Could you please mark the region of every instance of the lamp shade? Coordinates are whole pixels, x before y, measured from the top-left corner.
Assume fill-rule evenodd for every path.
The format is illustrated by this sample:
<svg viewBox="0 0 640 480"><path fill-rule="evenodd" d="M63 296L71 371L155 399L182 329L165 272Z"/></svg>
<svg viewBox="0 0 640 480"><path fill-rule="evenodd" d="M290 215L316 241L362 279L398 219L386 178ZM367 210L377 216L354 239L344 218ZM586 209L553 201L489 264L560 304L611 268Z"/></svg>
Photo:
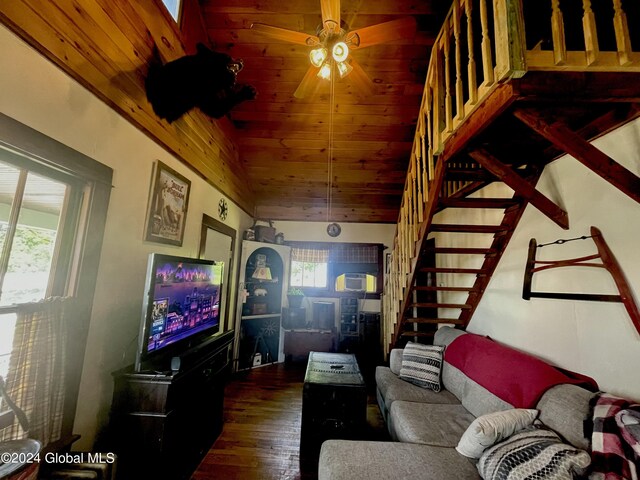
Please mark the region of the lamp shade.
<svg viewBox="0 0 640 480"><path fill-rule="evenodd" d="M342 78L343 78L350 73L353 69L351 65L346 62L340 62L338 63L337 64L337 68L341 79Z"/></svg>
<svg viewBox="0 0 640 480"><path fill-rule="evenodd" d="M331 65L328 63L324 63L320 69L318 73L318 77L323 78L321 79L329 80L331 76Z"/></svg>
<svg viewBox="0 0 640 480"><path fill-rule="evenodd" d="M338 42L333 45L332 52L333 59L337 62L344 62L348 58L349 52L349 48L345 42Z"/></svg>
<svg viewBox="0 0 640 480"><path fill-rule="evenodd" d="M321 66L327 57L327 48L320 47L310 51L309 55L311 63L316 67L321 67Z"/></svg>
<svg viewBox="0 0 640 480"><path fill-rule="evenodd" d="M260 280L272 280L272 275L269 267L257 267L253 273L252 278Z"/></svg>

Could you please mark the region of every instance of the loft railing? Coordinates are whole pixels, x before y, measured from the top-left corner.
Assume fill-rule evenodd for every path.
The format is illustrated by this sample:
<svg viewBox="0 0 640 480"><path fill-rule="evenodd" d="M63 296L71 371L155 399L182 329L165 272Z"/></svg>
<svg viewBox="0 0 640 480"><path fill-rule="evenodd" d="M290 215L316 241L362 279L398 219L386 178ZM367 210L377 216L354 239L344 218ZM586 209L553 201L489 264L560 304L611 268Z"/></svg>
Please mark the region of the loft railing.
<svg viewBox="0 0 640 480"><path fill-rule="evenodd" d="M465 184L461 182L445 181L438 177L438 159L449 139L479 105L488 98L500 84L522 76L529 70L564 71L594 71L617 72L640 71L640 40L630 34L628 19L621 0L553 0L454 0L432 49L396 231L384 288L384 330L385 348L392 342L404 294L413 278L416 242L419 238L429 204L429 194L433 190L449 197L464 190ZM634 24L640 23L640 18L633 18Z"/></svg>

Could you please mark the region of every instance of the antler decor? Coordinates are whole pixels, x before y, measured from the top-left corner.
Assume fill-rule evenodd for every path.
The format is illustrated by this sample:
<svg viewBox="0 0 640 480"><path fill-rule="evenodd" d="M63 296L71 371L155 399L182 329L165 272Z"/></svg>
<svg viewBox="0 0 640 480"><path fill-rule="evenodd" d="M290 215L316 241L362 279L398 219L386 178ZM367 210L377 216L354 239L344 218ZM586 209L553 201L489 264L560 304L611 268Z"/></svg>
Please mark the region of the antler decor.
<svg viewBox="0 0 640 480"><path fill-rule="evenodd" d="M598 228L592 226L590 230L591 235L566 240L562 239L547 244L537 245L536 240L532 238L529 244L529 252L525 269L522 298L529 301L531 297L544 298L612 302L623 303L636 329L640 335L640 312L634 301L632 292L618 262L606 243L602 234ZM611 274L620 294L618 295L569 293L532 292L531 287L533 274L545 270L562 267L571 267L573 266L604 268ZM563 244L570 241L592 238L598 250L597 254L571 259L551 261L544 261L536 260L536 249L553 244ZM603 263L592 263L588 261L600 259Z"/></svg>

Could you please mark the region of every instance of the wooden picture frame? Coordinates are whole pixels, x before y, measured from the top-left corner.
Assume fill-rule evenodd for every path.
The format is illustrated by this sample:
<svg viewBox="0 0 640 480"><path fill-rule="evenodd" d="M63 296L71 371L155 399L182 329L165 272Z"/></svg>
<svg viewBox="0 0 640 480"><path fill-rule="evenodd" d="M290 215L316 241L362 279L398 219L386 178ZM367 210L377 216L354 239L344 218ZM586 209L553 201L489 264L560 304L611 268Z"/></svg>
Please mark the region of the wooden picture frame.
<svg viewBox="0 0 640 480"><path fill-rule="evenodd" d="M188 179L158 160L155 165L147 213L145 240L160 243L182 246L186 220L191 183Z"/></svg>

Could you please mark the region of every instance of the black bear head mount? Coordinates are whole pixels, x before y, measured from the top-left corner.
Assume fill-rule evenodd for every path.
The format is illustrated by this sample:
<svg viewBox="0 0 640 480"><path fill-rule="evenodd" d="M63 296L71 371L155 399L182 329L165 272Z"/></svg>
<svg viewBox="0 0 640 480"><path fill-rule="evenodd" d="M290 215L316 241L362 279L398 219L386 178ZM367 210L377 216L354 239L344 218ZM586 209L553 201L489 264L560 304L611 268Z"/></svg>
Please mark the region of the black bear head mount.
<svg viewBox="0 0 640 480"><path fill-rule="evenodd" d="M234 60L228 55L214 51L199 42L196 54L188 55L162 65L152 64L145 82L147 98L156 114L171 123L193 108L197 107L206 114L214 118L220 118L226 114L236 105L246 100L255 99L256 91L251 85L236 84L236 76L243 68L242 60Z"/></svg>

